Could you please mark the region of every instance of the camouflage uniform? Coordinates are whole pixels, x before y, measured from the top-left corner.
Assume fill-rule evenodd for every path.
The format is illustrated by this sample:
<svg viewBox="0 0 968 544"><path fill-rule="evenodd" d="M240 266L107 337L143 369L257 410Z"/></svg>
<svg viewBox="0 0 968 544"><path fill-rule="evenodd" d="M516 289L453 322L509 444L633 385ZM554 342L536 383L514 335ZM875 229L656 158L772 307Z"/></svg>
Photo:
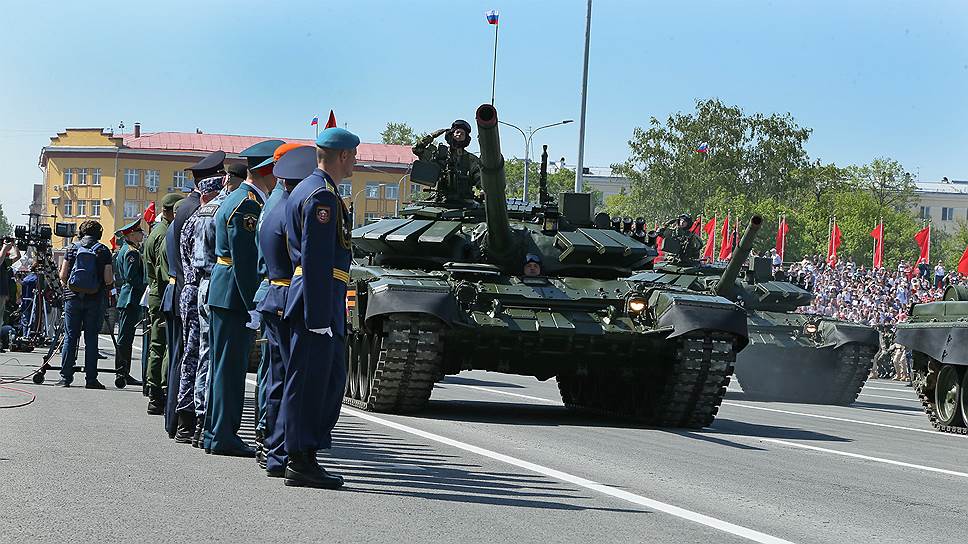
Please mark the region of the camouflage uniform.
<svg viewBox="0 0 968 544"><path fill-rule="evenodd" d="M441 177L436 188L438 200L446 202L457 203L474 199L473 188L481 189L481 173L480 158L464 149L456 149L440 144L446 150L446 159L437 157L445 154L438 154L438 146L433 145L433 134L423 137L412 149L414 153L420 160L437 163L440 167Z"/></svg>
<svg viewBox="0 0 968 544"><path fill-rule="evenodd" d="M210 366L210 354L209 333L210 325L207 295L211 273L216 261L215 248L215 228L214 217L219 205L229 195L226 187L218 196L204 205L196 212L197 222L195 229L198 239L191 260L192 267L198 279L197 305L199 330L198 365L196 374L194 396L197 417L203 417L207 406L208 371Z"/></svg>
<svg viewBox="0 0 968 544"><path fill-rule="evenodd" d="M179 255L184 273L185 282L179 301L179 309L183 324L182 337L184 349L176 411L191 411L197 413L195 403L195 386L197 369L199 365L199 320L198 307L199 277L192 265L199 221L198 209L184 222L179 243Z"/></svg>
<svg viewBox="0 0 968 544"><path fill-rule="evenodd" d="M663 227L657 235L665 239L675 239L679 245L679 250L678 254L674 256L676 261L683 264L694 264L699 262L703 246L701 238L687 228L681 228Z"/></svg>

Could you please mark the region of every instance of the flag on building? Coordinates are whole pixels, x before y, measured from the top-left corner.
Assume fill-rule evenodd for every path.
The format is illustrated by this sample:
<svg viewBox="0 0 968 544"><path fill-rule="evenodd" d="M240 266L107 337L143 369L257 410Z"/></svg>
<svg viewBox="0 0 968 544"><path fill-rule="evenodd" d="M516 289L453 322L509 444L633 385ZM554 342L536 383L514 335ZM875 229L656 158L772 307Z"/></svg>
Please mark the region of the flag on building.
<svg viewBox="0 0 968 544"><path fill-rule="evenodd" d="M488 24L493 25L498 25L499 13L497 10L489 10L485 12L485 16Z"/></svg>
<svg viewBox="0 0 968 544"><path fill-rule="evenodd" d="M327 122L325 126L326 129L330 128L334 128L337 127L337 124L333 110L330 110L329 116Z"/></svg>
<svg viewBox="0 0 968 544"><path fill-rule="evenodd" d="M968 275L968 246L966 248L958 263L957 268L957 273L964 275Z"/></svg>
<svg viewBox="0 0 968 544"><path fill-rule="evenodd" d="M914 239L920 250L919 258L915 264L915 266L923 262L928 264L930 261L930 224L915 234Z"/></svg>
<svg viewBox="0 0 968 544"><path fill-rule="evenodd" d="M727 260L731 253L730 219L729 213L725 219L720 231L720 246L718 260Z"/></svg>
<svg viewBox="0 0 968 544"><path fill-rule="evenodd" d="M827 260L828 265L833 266L837 263L837 253L842 241L842 234L835 220L832 226L828 243Z"/></svg>
<svg viewBox="0 0 968 544"><path fill-rule="evenodd" d="M883 251L884 233L883 222L881 221L870 234L874 238L873 265L874 268L882 268Z"/></svg>
<svg viewBox="0 0 968 544"><path fill-rule="evenodd" d="M785 240L789 230L788 224L785 216L781 216L778 224L778 228L776 240L776 250L782 261L784 257L785 249Z"/></svg>
<svg viewBox="0 0 968 544"><path fill-rule="evenodd" d="M143 218L146 223L150 225L155 221L156 215L155 202L153 200L146 208L143 213Z"/></svg>
<svg viewBox="0 0 968 544"><path fill-rule="evenodd" d="M318 125L319 120L318 115L317 115L313 117L311 121L310 126L314 126Z"/></svg>
<svg viewBox="0 0 968 544"><path fill-rule="evenodd" d="M699 153L703 154L708 153L709 149L709 145L707 142L703 142L697 147L696 152Z"/></svg>
<svg viewBox="0 0 968 544"><path fill-rule="evenodd" d="M711 219L702 227L707 237L705 248L704 247L703 259L707 261L711 261L714 259L715 247L715 241L716 220L715 216Z"/></svg>

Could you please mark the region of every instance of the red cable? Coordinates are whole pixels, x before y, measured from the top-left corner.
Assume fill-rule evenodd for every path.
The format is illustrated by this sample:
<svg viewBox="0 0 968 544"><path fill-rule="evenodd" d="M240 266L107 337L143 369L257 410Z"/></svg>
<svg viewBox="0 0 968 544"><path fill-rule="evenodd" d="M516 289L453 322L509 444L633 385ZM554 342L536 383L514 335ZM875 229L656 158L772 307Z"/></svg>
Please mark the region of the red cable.
<svg viewBox="0 0 968 544"><path fill-rule="evenodd" d="M17 408L26 406L32 403L36 400L36 395L32 392L11 387L3 385L0 385L0 389L3 389L25 394L31 396L30 400L19 404L11 405L0 405L0 409L13 408Z"/></svg>

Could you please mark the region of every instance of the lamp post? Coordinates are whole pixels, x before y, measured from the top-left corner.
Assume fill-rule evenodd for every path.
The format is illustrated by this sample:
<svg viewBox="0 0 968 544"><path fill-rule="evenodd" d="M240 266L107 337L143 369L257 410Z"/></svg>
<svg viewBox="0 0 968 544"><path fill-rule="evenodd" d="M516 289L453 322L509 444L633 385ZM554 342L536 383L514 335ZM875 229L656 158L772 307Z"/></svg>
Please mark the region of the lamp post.
<svg viewBox="0 0 968 544"><path fill-rule="evenodd" d="M402 184L405 179L410 176L410 171L412 167L411 164L407 171L396 183L398 190L396 199L394 199L395 203L395 216L399 214L399 208L402 191ZM361 164L362 167L384 174L392 175L395 173L388 172L370 165L365 164ZM385 198L385 184L380 184L380 186Z"/></svg>
<svg viewBox="0 0 968 544"><path fill-rule="evenodd" d="M519 131L522 135L525 141L524 173L523 186L523 199L526 204L528 201L528 185L529 157L531 141L535 133L543 129L566 124L573 122L573 119L566 119L561 121L541 126L532 130L530 126L527 133L517 126L507 122L499 120L498 122L511 127Z"/></svg>
<svg viewBox="0 0 968 544"><path fill-rule="evenodd" d="M364 188L359 191L352 196L351 201L351 220L353 228L357 227L356 226L356 212L355 205L357 201L357 197L367 189L364 185ZM366 199L365 197L363 203L364 209L364 218L366 211Z"/></svg>

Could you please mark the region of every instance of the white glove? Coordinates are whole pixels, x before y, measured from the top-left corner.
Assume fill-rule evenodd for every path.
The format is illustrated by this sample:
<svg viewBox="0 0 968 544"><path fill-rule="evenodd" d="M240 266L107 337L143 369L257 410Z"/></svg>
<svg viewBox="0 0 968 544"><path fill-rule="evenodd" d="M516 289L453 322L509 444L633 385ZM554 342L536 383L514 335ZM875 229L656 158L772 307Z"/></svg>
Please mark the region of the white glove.
<svg viewBox="0 0 968 544"><path fill-rule="evenodd" d="M311 332L322 335L327 335L331 337L333 336L332 327L325 327L327 328L313 329L309 329Z"/></svg>
<svg viewBox="0 0 968 544"><path fill-rule="evenodd" d="M250 321L245 324L245 327L254 330L259 330L261 323L261 313L257 310L252 310L248 312L250 317Z"/></svg>

